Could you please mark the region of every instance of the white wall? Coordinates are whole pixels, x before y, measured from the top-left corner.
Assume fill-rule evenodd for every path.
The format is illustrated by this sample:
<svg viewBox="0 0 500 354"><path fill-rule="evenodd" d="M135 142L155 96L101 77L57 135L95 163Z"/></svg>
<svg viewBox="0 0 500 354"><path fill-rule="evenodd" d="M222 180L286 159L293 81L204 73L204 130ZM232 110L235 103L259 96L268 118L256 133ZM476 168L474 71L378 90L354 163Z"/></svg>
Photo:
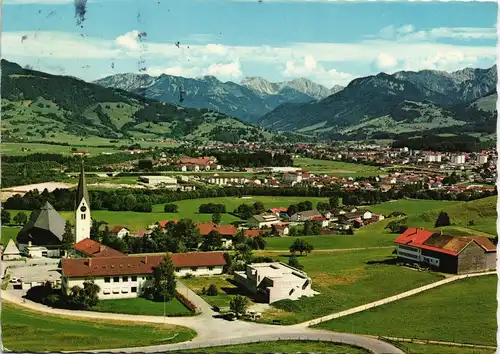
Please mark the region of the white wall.
<svg viewBox="0 0 500 354"><path fill-rule="evenodd" d="M118 282L115 282L115 276L105 277L97 277L93 278L95 284L100 287L100 291L98 295L100 299L109 299L132 298L138 297L141 292L142 284L153 274L144 274L142 275L126 275L127 279L125 282L122 275L118 277ZM176 275L180 277L189 273L196 276L206 276L223 274L223 266L215 266L211 269L204 267L197 267L195 271L191 268L181 268L176 271ZM85 280L85 278L70 278L66 285L66 280L63 276L63 287L66 287L68 290L75 285L82 287ZM132 292L133 287L137 288L137 292ZM105 282L105 278L109 278L109 282ZM132 280L132 277L136 277L136 280Z"/></svg>

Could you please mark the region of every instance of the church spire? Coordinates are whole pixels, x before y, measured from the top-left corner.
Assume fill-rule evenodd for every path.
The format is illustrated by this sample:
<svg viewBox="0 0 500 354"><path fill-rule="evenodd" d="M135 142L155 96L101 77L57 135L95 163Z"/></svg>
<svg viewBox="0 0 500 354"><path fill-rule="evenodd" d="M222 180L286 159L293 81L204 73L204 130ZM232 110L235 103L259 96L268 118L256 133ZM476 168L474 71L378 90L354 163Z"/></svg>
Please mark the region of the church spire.
<svg viewBox="0 0 500 354"><path fill-rule="evenodd" d="M76 203L75 210L81 203L82 199L84 199L87 205L90 206L90 201L85 179L84 166L83 160L82 159L81 166L81 171L78 185L77 190L76 199Z"/></svg>

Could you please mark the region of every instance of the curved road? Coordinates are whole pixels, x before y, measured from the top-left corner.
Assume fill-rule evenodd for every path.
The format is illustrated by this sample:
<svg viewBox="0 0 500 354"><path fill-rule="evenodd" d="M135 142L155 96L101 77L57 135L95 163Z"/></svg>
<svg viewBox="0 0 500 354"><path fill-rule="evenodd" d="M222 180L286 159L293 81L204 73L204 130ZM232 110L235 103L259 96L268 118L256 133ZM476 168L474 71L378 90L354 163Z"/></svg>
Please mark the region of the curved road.
<svg viewBox="0 0 500 354"><path fill-rule="evenodd" d="M23 302L21 298L8 291L2 291L2 299L13 302L27 308L52 314L74 317L153 323L178 325L194 329L199 335L189 342L134 348L104 349L77 352L120 352L124 353L141 352L155 352L187 349L234 344L241 344L259 341L273 341L283 339L319 340L355 345L365 348L377 354L405 354L401 350L385 342L365 336L345 333L340 333L294 326L279 326L240 321L231 322L221 319L213 318L213 310L194 317L168 317L132 315L86 311L74 311L52 308L27 300Z"/></svg>

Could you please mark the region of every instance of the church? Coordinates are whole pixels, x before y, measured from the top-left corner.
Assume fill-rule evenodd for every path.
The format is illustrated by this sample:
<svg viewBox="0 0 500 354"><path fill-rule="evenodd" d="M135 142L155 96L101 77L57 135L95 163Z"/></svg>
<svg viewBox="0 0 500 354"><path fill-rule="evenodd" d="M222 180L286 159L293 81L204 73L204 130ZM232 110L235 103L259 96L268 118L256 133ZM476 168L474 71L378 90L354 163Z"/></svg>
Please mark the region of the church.
<svg viewBox="0 0 500 354"><path fill-rule="evenodd" d="M48 201L39 211L33 212L29 222L22 229L17 236L16 241L19 250L23 255L34 258L45 257L59 257L62 255L61 248L66 221L61 216ZM74 230L75 244L90 237L90 231L92 222L90 211L90 201L85 178L83 162L76 192Z"/></svg>

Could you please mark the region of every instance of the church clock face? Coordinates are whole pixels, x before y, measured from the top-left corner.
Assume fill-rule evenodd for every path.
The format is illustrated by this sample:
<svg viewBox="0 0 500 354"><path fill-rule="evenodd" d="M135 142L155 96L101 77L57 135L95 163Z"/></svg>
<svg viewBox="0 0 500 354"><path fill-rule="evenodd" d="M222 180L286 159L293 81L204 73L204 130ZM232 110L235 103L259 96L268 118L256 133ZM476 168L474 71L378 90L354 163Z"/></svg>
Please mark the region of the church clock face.
<svg viewBox="0 0 500 354"><path fill-rule="evenodd" d="M81 212L85 212L87 210L86 206L83 206L80 208Z"/></svg>

